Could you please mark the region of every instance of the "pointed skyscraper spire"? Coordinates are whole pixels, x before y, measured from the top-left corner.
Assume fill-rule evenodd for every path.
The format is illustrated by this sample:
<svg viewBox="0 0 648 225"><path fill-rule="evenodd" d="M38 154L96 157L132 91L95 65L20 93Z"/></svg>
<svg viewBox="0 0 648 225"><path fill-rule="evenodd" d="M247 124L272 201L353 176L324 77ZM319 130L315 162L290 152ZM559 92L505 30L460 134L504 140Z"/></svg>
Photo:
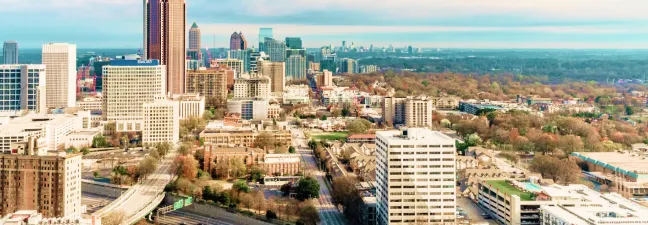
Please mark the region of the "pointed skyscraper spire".
<svg viewBox="0 0 648 225"><path fill-rule="evenodd" d="M194 21L191 28L198 28L198 27L195 21Z"/></svg>

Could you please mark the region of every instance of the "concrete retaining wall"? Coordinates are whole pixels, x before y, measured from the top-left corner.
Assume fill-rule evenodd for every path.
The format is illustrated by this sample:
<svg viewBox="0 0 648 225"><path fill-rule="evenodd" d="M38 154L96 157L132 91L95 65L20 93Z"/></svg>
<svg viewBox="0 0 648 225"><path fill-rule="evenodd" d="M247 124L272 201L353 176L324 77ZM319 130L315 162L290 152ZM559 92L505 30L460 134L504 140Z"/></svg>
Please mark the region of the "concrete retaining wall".
<svg viewBox="0 0 648 225"><path fill-rule="evenodd" d="M122 186L97 182L89 180L82 180L82 192L103 196L117 198L121 196L124 192L128 190L128 186Z"/></svg>

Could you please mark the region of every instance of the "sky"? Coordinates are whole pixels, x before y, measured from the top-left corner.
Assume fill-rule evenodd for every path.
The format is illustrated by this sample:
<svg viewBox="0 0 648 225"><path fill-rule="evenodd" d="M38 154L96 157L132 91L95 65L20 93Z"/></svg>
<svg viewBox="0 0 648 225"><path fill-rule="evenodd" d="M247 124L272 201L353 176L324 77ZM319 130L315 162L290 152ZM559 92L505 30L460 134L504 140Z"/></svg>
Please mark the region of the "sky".
<svg viewBox="0 0 648 225"><path fill-rule="evenodd" d="M263 27L273 27L275 38L302 37L305 47L318 47L331 44L339 46L343 40L356 45L381 47L390 45L441 48L601 48L648 49L648 0L643 0L187 0L187 30L195 20L203 32L203 46L227 47L232 31L243 32L251 46L258 46L258 28ZM77 44L78 48L140 48L142 40L142 0L0 0L0 40L16 40L21 48L39 48L44 42L65 42Z"/></svg>

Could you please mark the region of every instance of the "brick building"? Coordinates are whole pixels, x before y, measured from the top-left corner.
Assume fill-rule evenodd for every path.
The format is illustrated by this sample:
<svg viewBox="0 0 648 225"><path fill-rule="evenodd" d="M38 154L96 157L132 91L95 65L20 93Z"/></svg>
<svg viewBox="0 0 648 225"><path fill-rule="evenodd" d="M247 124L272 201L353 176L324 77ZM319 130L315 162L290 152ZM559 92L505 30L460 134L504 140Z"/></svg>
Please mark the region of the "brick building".
<svg viewBox="0 0 648 225"><path fill-rule="evenodd" d="M293 154L266 154L264 149L243 147L219 147L212 145L206 145L204 149L203 170L212 172L213 170L217 169L217 163L230 162L233 160L238 160L243 162L247 167L257 165L264 169L268 175L278 174L281 175L293 175L298 173L301 168L299 155Z"/></svg>

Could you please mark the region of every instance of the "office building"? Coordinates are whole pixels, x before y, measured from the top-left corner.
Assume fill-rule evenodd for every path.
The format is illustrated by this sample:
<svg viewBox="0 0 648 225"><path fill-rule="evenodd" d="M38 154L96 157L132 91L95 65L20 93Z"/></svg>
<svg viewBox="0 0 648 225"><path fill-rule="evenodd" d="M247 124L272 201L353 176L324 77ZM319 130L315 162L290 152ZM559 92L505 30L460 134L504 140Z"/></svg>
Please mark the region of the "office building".
<svg viewBox="0 0 648 225"><path fill-rule="evenodd" d="M230 58L228 52L228 58L224 59L215 59L211 61L211 63L210 67L212 68L217 67L221 67L226 66L224 67L230 68L234 71L235 71L234 77L237 78L244 74L244 66L243 61L238 59Z"/></svg>
<svg viewBox="0 0 648 225"><path fill-rule="evenodd" d="M235 98L228 101L227 104L227 112L233 114L237 114L241 115L241 118L247 120L264 120L269 118L268 114L269 110L269 100L262 98Z"/></svg>
<svg viewBox="0 0 648 225"><path fill-rule="evenodd" d="M356 60L345 58L346 59L341 59L339 62L339 73L344 74L344 73L349 74L354 74L359 73L359 66Z"/></svg>
<svg viewBox="0 0 648 225"><path fill-rule="evenodd" d="M248 50L230 50L228 54L229 54L229 57L233 59L237 59L242 61L242 73L245 73L249 71L250 65L250 51Z"/></svg>
<svg viewBox="0 0 648 225"><path fill-rule="evenodd" d="M618 193L627 198L631 198L644 199L648 198L648 164L646 164L646 147L638 148L637 146L643 144L634 144L632 151L624 153L612 152L577 152L571 153L570 158L587 165L587 170L583 172L587 177L600 183L607 184L615 189Z"/></svg>
<svg viewBox="0 0 648 225"><path fill-rule="evenodd" d="M208 125L207 127L199 136L205 140L205 143L209 143L215 146L226 147L254 147L254 143L258 135L264 132L269 133L280 146L290 146L292 143L292 136L290 132L285 130L265 130L261 132L256 131L251 128L230 127L224 128L212 128Z"/></svg>
<svg viewBox="0 0 648 225"><path fill-rule="evenodd" d="M637 204L615 193L603 194L582 186L580 191L584 196L581 203L573 206L564 204L558 205L542 205L540 208L541 216L540 214L541 225L564 225L568 224L579 225L595 225L618 224L631 225L648 224L648 208Z"/></svg>
<svg viewBox="0 0 648 225"><path fill-rule="evenodd" d="M284 92L283 95L283 99L282 103L285 104L309 104L310 102L310 87L306 85L292 85L286 87Z"/></svg>
<svg viewBox="0 0 648 225"><path fill-rule="evenodd" d="M43 151L52 151L63 150L64 143L67 135L82 128L82 122L80 118L74 115L62 114L28 114L28 115L11 120L6 124L0 126L0 153L9 153L12 151L11 144L18 142L24 142L30 137L38 138L36 148Z"/></svg>
<svg viewBox="0 0 648 225"><path fill-rule="evenodd" d="M195 93L185 93L187 94L178 95L178 94L170 96L170 100L178 102L178 106L179 116L180 119L187 119L193 117L202 118L205 111L205 97L199 94Z"/></svg>
<svg viewBox="0 0 648 225"><path fill-rule="evenodd" d="M286 63L282 62L272 62L268 60L258 60L258 73L262 75L270 77L271 85L271 93L280 93L284 91L286 79Z"/></svg>
<svg viewBox="0 0 648 225"><path fill-rule="evenodd" d="M431 98L424 96L413 97L413 95L405 98L387 97L383 98L383 115L385 123L389 126L404 125L411 127L432 127L432 112L435 108Z"/></svg>
<svg viewBox="0 0 648 225"><path fill-rule="evenodd" d="M267 38L266 37L264 45L266 49L265 53L269 55L270 61L275 62L285 62L286 60L286 47L284 42L269 38Z"/></svg>
<svg viewBox="0 0 648 225"><path fill-rule="evenodd" d="M204 62L203 60L197 60L189 59L187 60L186 61L186 67L187 71L196 70L197 70L202 67L205 67Z"/></svg>
<svg viewBox="0 0 648 225"><path fill-rule="evenodd" d="M295 55L291 55L286 61L286 76L287 80L297 80L306 79L306 60L303 56Z"/></svg>
<svg viewBox="0 0 648 225"><path fill-rule="evenodd" d="M47 71L46 82L46 108L55 108L74 107L76 100L76 45L64 43L51 43L42 45L42 62L46 67Z"/></svg>
<svg viewBox="0 0 648 225"><path fill-rule="evenodd" d="M271 28L260 28L259 35L259 51L262 52L267 52L267 50L265 46L265 40L266 38L270 38L270 39L274 38L273 33L273 29Z"/></svg>
<svg viewBox="0 0 648 225"><path fill-rule="evenodd" d="M5 225L25 224L29 225L42 224L49 224L72 225L92 225L92 219L88 218L83 218L79 216L67 217L63 218L59 217L46 217L41 213L36 210L19 210L15 212L7 214L6 216L0 219L0 224Z"/></svg>
<svg viewBox="0 0 648 225"><path fill-rule="evenodd" d="M328 59L324 59L320 60L320 69L322 70L326 70L330 71L335 74L339 73L338 72L338 63L335 62L335 59L329 58Z"/></svg>
<svg viewBox="0 0 648 225"><path fill-rule="evenodd" d="M176 143L179 141L180 119L179 105L183 102L167 100L165 96L159 96L151 103L147 103L143 104L142 110L143 119L142 140L143 144L168 143Z"/></svg>
<svg viewBox="0 0 648 225"><path fill-rule="evenodd" d="M310 73L315 73L320 71L320 63L306 60L308 61L308 68L307 72Z"/></svg>
<svg viewBox="0 0 648 225"><path fill-rule="evenodd" d="M287 37L286 36L285 41L287 48L292 49L303 49L302 42L301 38L297 37Z"/></svg>
<svg viewBox="0 0 648 225"><path fill-rule="evenodd" d="M197 25L195 21L190 28L188 38L189 36L188 45L188 49L187 53L189 59L201 61L202 60L201 43L201 31L199 27Z"/></svg>
<svg viewBox="0 0 648 225"><path fill-rule="evenodd" d="M230 50L247 50L247 41L242 33L243 32L236 33L238 32L235 32L231 35L230 40Z"/></svg>
<svg viewBox="0 0 648 225"><path fill-rule="evenodd" d="M317 82L316 80L317 86L318 88L325 87L332 87L334 86L333 81L333 75L331 71L326 70L322 71L324 72L318 73L317 78Z"/></svg>
<svg viewBox="0 0 648 225"><path fill-rule="evenodd" d="M143 104L154 102L156 96L166 95L166 66L160 65L158 60L148 60L144 61L130 60L113 60L110 65L102 67L104 71L103 114L104 120L116 122L117 132L132 131L142 131L143 116L142 111Z"/></svg>
<svg viewBox="0 0 648 225"><path fill-rule="evenodd" d="M227 98L228 90L227 86L228 72L233 76L234 71L228 69L220 68L201 68L198 70L188 71L187 76L187 85L186 90L190 93L197 93L206 98L213 98L220 99L220 101L225 101Z"/></svg>
<svg viewBox="0 0 648 225"><path fill-rule="evenodd" d="M377 191L377 222L382 225L415 224L433 224L454 225L456 211L455 178L455 140L441 133L424 128L410 128L399 131L379 131L376 135L377 156L376 171Z"/></svg>
<svg viewBox="0 0 648 225"><path fill-rule="evenodd" d="M103 91L103 66L109 65L111 61L103 59L102 61L95 61L91 64L93 65L91 69L93 74L95 74L95 89L98 93Z"/></svg>
<svg viewBox="0 0 648 225"><path fill-rule="evenodd" d="M21 210L35 210L47 217L54 217L81 218L81 174L82 170L81 163L81 154L69 154L63 153L46 155L40 155L36 153L34 137L26 141L12 144L15 153L9 154L0 154L0 175L3 179L0 188L0 198L3 202L0 206L0 214L5 215Z"/></svg>
<svg viewBox="0 0 648 225"><path fill-rule="evenodd" d="M259 73L259 70L258 65L260 60L270 61L269 56L263 52L256 52L252 51L254 52L250 52L249 56L250 54L249 67L248 72L252 74L257 73Z"/></svg>
<svg viewBox="0 0 648 225"><path fill-rule="evenodd" d="M361 73L363 74L377 72L378 70L377 66L373 65L362 65L361 64L359 73Z"/></svg>
<svg viewBox="0 0 648 225"><path fill-rule="evenodd" d="M262 98L266 99L270 97L271 89L271 79L267 76L263 75L259 75L252 77L246 74L240 78L234 80L234 98Z"/></svg>
<svg viewBox="0 0 648 225"><path fill-rule="evenodd" d="M102 99L99 95L95 97L86 97L76 102L76 107L83 111L101 111L102 109Z"/></svg>
<svg viewBox="0 0 648 225"><path fill-rule="evenodd" d="M3 45L3 64L18 64L18 43L15 41L5 41Z"/></svg>
<svg viewBox="0 0 648 225"><path fill-rule="evenodd" d="M286 49L286 57L291 57L289 56L296 55L301 56L305 58L307 57L306 50L304 49Z"/></svg>
<svg viewBox="0 0 648 225"><path fill-rule="evenodd" d="M0 83L4 84L0 86L0 111L13 111L28 110L34 112L43 113L47 113L46 102L46 65L15 65L0 65Z"/></svg>
<svg viewBox="0 0 648 225"><path fill-rule="evenodd" d="M186 70L185 65L186 55L186 0L146 0L144 8L144 55L146 59L158 60L161 65L166 65L165 74L166 85L165 89L173 94L183 94L185 86L185 76Z"/></svg>

